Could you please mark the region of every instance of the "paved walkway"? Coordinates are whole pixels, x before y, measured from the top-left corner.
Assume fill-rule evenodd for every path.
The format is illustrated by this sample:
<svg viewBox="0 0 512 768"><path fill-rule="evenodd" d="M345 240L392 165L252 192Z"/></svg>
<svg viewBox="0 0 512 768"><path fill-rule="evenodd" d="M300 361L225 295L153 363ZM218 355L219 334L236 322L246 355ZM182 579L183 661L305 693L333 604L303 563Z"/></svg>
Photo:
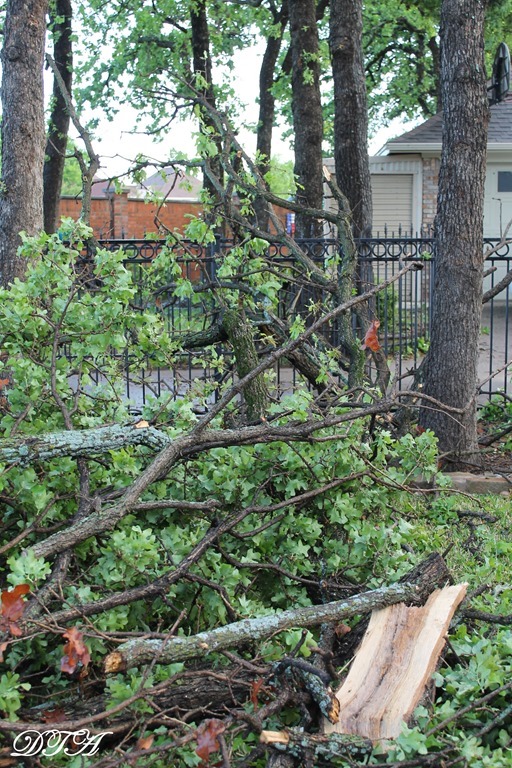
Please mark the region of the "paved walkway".
<svg viewBox="0 0 512 768"><path fill-rule="evenodd" d="M495 302L491 318L490 304L484 305L481 326L483 332L480 337L479 346L479 359L478 376L481 383L486 381L495 371L499 372L482 386L483 391L495 391L502 389L512 394L512 365L504 369L505 364L512 361L512 307L502 302Z"/></svg>

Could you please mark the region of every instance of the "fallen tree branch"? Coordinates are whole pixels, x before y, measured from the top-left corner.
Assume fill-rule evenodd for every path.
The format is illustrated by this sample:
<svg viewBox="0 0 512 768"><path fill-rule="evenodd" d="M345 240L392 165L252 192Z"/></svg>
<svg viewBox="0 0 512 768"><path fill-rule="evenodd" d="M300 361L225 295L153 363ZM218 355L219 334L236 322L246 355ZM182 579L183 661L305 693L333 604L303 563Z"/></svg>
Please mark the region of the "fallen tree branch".
<svg viewBox="0 0 512 768"><path fill-rule="evenodd" d="M370 754L373 749L372 742L356 736L341 734L332 734L328 736L320 734L309 734L297 729L289 729L285 731L262 731L259 742L266 746L286 753L299 759L303 758L305 753L311 758L332 760L336 758L362 758Z"/></svg>
<svg viewBox="0 0 512 768"><path fill-rule="evenodd" d="M15 438L8 438L0 440L0 460L10 464L26 465L35 461L41 461L63 456L75 457L89 457L125 447L129 445L144 445L156 451L160 451L171 443L171 439L158 429L147 426L141 428L136 425L116 425L80 430L72 430L43 434L39 436L31 436L21 435Z"/></svg>
<svg viewBox="0 0 512 768"><path fill-rule="evenodd" d="M171 637L167 640L153 640L135 639L127 642L105 658L104 667L107 674L125 671L131 668L150 663L168 664L202 656L250 642L258 641L276 633L296 626L307 627L316 626L325 622L338 621L349 616L370 611L384 606L406 601L417 602L419 589L416 585L406 584L396 584L353 596L345 600L328 603L317 606L309 606L257 618L244 620L188 637Z"/></svg>
<svg viewBox="0 0 512 768"><path fill-rule="evenodd" d="M305 688L310 694L319 707L321 713L333 724L338 722L339 718L339 702L334 692L330 686L326 686L318 675L313 672L298 667L293 671L301 678Z"/></svg>
<svg viewBox="0 0 512 768"><path fill-rule="evenodd" d="M376 413L384 413L390 410L391 402L384 400L374 405L360 407L349 413L340 414L322 419L312 419L306 422L293 422L280 426L265 423L233 430L207 430L197 433L195 429L173 440L138 477L134 483L127 489L117 503L95 510L86 518L73 523L63 530L34 545L31 550L36 556L45 558L76 545L88 538L114 528L120 520L133 510L143 492L154 482L165 476L175 464L184 459L215 448L290 440L297 441L308 439L315 431ZM66 431L65 435L73 434Z"/></svg>
<svg viewBox="0 0 512 768"><path fill-rule="evenodd" d="M512 626L512 614L506 615L493 614L475 609L466 609L461 612L461 620L469 619L507 626Z"/></svg>
<svg viewBox="0 0 512 768"><path fill-rule="evenodd" d="M392 277L360 296L356 296L334 308L316 321L295 339L291 339L284 345L267 356L264 360L230 388L188 434L184 434L167 444L116 503L103 509L97 510L86 518L75 521L66 529L35 545L31 550L35 556L45 558L62 551L104 531L113 529L121 519L127 515L152 483L166 476L172 467L187 455L192 455L215 445L205 429L248 385L280 359L296 349L329 321L349 311L355 306L381 291L412 269L420 269L422 265L412 262ZM260 425L268 428L256 433L249 428L217 431L221 438L219 445L240 445L249 443L260 436L262 443L285 438L282 427L269 429L267 425ZM303 439L314 431L347 420L346 416L310 422L304 431L304 424L285 425L284 430L290 440ZM391 401L383 400L373 408L380 413L389 410ZM373 410L371 406L350 414L348 421L369 413ZM302 438L296 435L302 431Z"/></svg>
<svg viewBox="0 0 512 768"><path fill-rule="evenodd" d="M336 479L320 487L307 491L271 505L251 505L227 517L209 528L205 535L180 562L177 566L166 572L153 582L112 594L84 604L78 604L46 616L44 622L46 628L55 630L73 620L99 614L116 607L130 604L142 599L147 603L152 599L165 593L169 587L181 578L186 578L190 567L199 560L206 550L223 534L230 532L250 514L266 515L293 506L297 508L322 494L340 487L346 482L362 476L366 473L354 473L344 478ZM183 502L183 508L215 510L219 503L213 500L206 504ZM39 619L37 608L40 603L38 593L38 602L32 601L28 606L25 615L27 619ZM19 623L24 635L34 630L27 620ZM144 503L140 505L142 509L153 509L158 507L159 502L148 502L147 508ZM166 508L169 503L180 508L180 502L169 502L163 499L161 507ZM316 581L299 579L303 584L317 585ZM287 574L276 566L279 572L289 578L294 578L293 574ZM235 567L243 568L246 564L235 563ZM250 563L248 567L264 567L264 564L254 566ZM138 504L133 509L139 509Z"/></svg>
<svg viewBox="0 0 512 768"><path fill-rule="evenodd" d="M129 604L139 600L148 600L162 594L173 584L185 577L191 566L198 561L205 552L220 535L227 532L251 513L252 508L248 508L227 517L216 526L212 526L198 543L180 562L177 566L150 583L119 592L83 605L78 605L64 609L50 616L45 620L48 624L52 623L56 626L60 626L72 620L101 613L119 606ZM20 622L24 634L29 623Z"/></svg>
<svg viewBox="0 0 512 768"><path fill-rule="evenodd" d="M104 693L83 698L83 695L61 696L58 702L49 702L18 713L21 718L12 729L18 731L26 729L48 729L48 722L44 719L57 709L65 719L61 726L72 730L96 723L99 729L104 724L119 726L124 723L127 730L137 724L140 716L136 709L131 709L132 705L142 699L152 701L155 706L155 716L172 711L174 716L197 709L206 708L215 714L225 714L226 706L240 707L248 698L253 677L248 671L236 666L217 672L202 670L178 673L170 679L151 687L142 688L127 700L113 707L109 703L108 695ZM8 730L0 720L0 731Z"/></svg>

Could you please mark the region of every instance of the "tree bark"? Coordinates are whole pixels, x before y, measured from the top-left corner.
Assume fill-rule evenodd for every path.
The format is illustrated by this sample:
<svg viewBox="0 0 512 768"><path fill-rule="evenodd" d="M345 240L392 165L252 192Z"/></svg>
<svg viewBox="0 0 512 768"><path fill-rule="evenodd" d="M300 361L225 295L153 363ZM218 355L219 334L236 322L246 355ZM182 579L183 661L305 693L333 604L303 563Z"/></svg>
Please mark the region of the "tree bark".
<svg viewBox="0 0 512 768"><path fill-rule="evenodd" d="M288 7L289 11L292 59L292 107L295 142L295 172L298 184L297 201L309 207L322 208L323 196L322 153L323 121L319 80L319 50L315 0L289 0ZM302 213L296 213L296 237L301 238L322 237L323 222Z"/></svg>
<svg viewBox="0 0 512 768"><path fill-rule="evenodd" d="M44 221L44 229L49 234L54 233L58 227L61 190L67 145L70 118L65 99L58 81L54 78L51 115L46 146L43 179L44 190L43 195ZM68 93L71 94L72 84L72 11L71 0L56 0L54 11L50 14L54 37L54 60Z"/></svg>
<svg viewBox="0 0 512 768"><path fill-rule="evenodd" d="M5 438L0 441L0 460L12 464L27 465L35 461L43 461L63 456L88 457L120 449L129 445L145 445L156 452L161 450L172 442L164 433L152 427L132 425L112 425L108 426L74 431L69 430L33 436L24 435L13 438Z"/></svg>
<svg viewBox="0 0 512 768"><path fill-rule="evenodd" d="M370 237L372 228L372 201L371 178L368 151L368 112L365 69L362 47L363 20L362 15L362 0L330 0L330 36L329 40L334 90L334 154L337 185L347 200L350 213L353 238ZM353 284L358 293L364 293L375 281L371 260L365 258L365 251L360 246L353 276ZM379 375L381 390L385 391L390 376L384 353L380 350L374 353L377 370L383 373ZM365 307L360 307L358 314L360 326L364 334L375 315L375 302Z"/></svg>
<svg viewBox="0 0 512 768"><path fill-rule="evenodd" d="M235 366L238 377L242 379L258 365L259 361L254 339L254 330L247 319L242 304L237 308L226 309L223 324L227 336L232 346L235 359ZM263 372L250 382L244 389L243 394L244 410L242 423L257 423L262 421L267 409L269 393L265 381Z"/></svg>
<svg viewBox="0 0 512 768"><path fill-rule="evenodd" d="M226 708L242 706L249 696L253 675L245 670L229 667L211 676L206 669L187 673L183 680L177 682L166 689L151 692L151 701L161 710L187 712L191 710L208 709L209 713L220 716L226 714ZM124 723L127 729L136 725L140 717L139 713L127 707L110 716L108 697L105 693L84 697L82 691L78 696L72 691L59 702L63 721L70 724L79 720L105 713L105 718L95 722L118 727ZM40 724L46 713L50 713L56 708L54 702L18 713L27 724Z"/></svg>
<svg viewBox="0 0 512 768"><path fill-rule="evenodd" d="M419 421L423 427L433 430L438 437L441 452L449 454L450 465L454 468L478 461L478 446L476 425L476 399L478 344L482 304L483 246L483 206L487 128L489 116L486 89L483 30L486 4L483 0L444 0L441 11L441 83L443 98L443 145L439 184L437 216L435 222L436 250L430 349L424 364L424 392L448 405L464 409L464 415L458 419L438 409L421 408Z"/></svg>
<svg viewBox="0 0 512 768"><path fill-rule="evenodd" d="M373 747L372 741L348 734L331 734L327 735L306 733L301 729L290 729L285 731L262 731L260 738L260 743L293 757L303 760L307 755L309 765L311 759L318 760L320 764L331 764L331 761L341 758L349 760L352 765L352 759L362 758L371 754Z"/></svg>
<svg viewBox="0 0 512 768"><path fill-rule="evenodd" d="M25 231L32 236L43 228L43 190L44 136L43 62L48 0L7 0L2 57L2 178L0 186L0 284L7 286L14 278L23 276L26 262L16 254L21 241L18 233Z"/></svg>
<svg viewBox="0 0 512 768"><path fill-rule="evenodd" d="M368 112L365 73L362 49L362 0L331 0L330 19L330 36L329 40L334 90L334 153L337 184L349 202L354 238L371 236L372 218L371 180L368 153Z"/></svg>
<svg viewBox="0 0 512 768"><path fill-rule="evenodd" d="M100 160L93 147L90 133L81 123L75 109L69 92L63 79L59 68L51 56L47 53L46 60L53 72L55 84L59 87L68 114L85 145L88 158L87 164L82 152L75 149L75 156L79 164L82 175L82 197L80 219L89 226L90 224L92 185L94 177L100 166ZM97 241L93 234L87 242L89 256L95 253L98 246Z"/></svg>
<svg viewBox="0 0 512 768"><path fill-rule="evenodd" d="M191 38L193 65L194 74L200 78L200 83L194 83L195 89L199 91L204 100L214 109L216 105L213 83L211 54L210 53L210 39L205 0L200 0L191 6L190 12L191 30ZM222 184L223 175L221 159L221 144L214 122L206 109L202 109L202 117L205 128L213 131L211 138L217 143L218 153L216 157L205 158L205 163L209 165L212 171ZM208 174L204 173L203 187L210 195L212 202L218 199L217 191Z"/></svg>

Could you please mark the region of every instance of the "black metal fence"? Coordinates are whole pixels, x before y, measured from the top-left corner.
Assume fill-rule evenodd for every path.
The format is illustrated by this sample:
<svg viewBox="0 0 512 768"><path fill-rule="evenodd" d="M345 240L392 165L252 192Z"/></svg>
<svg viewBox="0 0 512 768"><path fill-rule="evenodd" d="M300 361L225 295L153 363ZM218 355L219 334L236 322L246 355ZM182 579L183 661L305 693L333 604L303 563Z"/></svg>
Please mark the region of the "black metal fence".
<svg viewBox="0 0 512 768"><path fill-rule="evenodd" d="M373 311L380 321L379 336L381 344L390 361L390 366L403 376L412 371L428 349L435 264L434 241L432 237L371 238L357 241L361 262L367 264L376 283L383 282L393 276L410 260L423 261L423 270L412 270L378 294ZM132 240L105 240L100 243L101 247L114 251L123 249L125 266L132 272L134 281L140 288L139 299L142 307L149 293L145 290L148 266L164 247L174 251L183 276L196 285L214 283L220 254L228 252L232 245L230 241L220 239L207 245L178 241L173 245L160 241ZM510 285L484 306L480 342L479 376L482 396L489 399L498 389L506 392L512 389L509 370L506 366L512 359L512 340L510 322L511 307ZM173 369L163 370L147 362L147 366L134 373L130 364L130 350L125 350L126 368L126 394L132 400L135 409L144 403L149 395L159 396L167 391L177 398L195 381L207 381L220 375L213 365L199 365L193 352L183 357ZM211 321L211 314L214 310L208 291L199 291L189 298L178 298L166 289L164 283L156 292L158 306L171 330L176 333L205 329ZM308 321L314 319L314 307L321 307L322 290L308 282L291 279L280 293L279 315L285 317L298 312ZM512 267L512 253L507 243L487 259L484 291L493 288ZM336 253L338 242L331 239L301 241L301 245L318 263L324 263ZM287 248L278 243L269 245L266 257L280 269L293 268L293 260ZM289 391L298 384L297 372L286 363L276 369L276 385L279 391ZM337 346L337 327L327 329L328 342ZM498 245L498 240L486 240L486 249Z"/></svg>

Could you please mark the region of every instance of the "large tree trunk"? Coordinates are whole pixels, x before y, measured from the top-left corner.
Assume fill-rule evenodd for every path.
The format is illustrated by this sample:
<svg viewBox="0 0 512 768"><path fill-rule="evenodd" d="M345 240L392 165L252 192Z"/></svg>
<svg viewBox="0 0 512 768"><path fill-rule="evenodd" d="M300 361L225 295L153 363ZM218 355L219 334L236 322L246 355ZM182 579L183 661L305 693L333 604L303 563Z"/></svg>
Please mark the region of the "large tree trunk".
<svg viewBox="0 0 512 768"><path fill-rule="evenodd" d="M7 0L2 57L2 179L0 187L0 283L5 286L24 273L25 263L17 254L17 249L21 242L19 234L22 230L34 235L43 228L42 183L44 156L44 137L43 64L46 23L47 0Z"/></svg>
<svg viewBox="0 0 512 768"><path fill-rule="evenodd" d="M195 75L201 78L199 85L195 83L195 88L199 90L205 102L215 110L216 105L213 85L212 68L210 49L210 40L205 0L199 0L190 9L192 55L193 59L193 70ZM213 130L213 137L217 145L219 154L205 160L217 178L221 183L223 178L222 165L220 157L221 145L220 138L217 137L216 125L206 107L201 110L205 128ZM204 178L204 189L209 193L212 204L218 197L217 192L214 184L205 171Z"/></svg>
<svg viewBox="0 0 512 768"><path fill-rule="evenodd" d="M372 224L372 205L371 182L368 152L368 113L364 64L362 50L362 0L331 0L330 23L330 47L334 92L334 152L337 184L348 200L351 211L354 237L370 236Z"/></svg>
<svg viewBox="0 0 512 768"><path fill-rule="evenodd" d="M44 209L44 230L50 234L56 231L59 221L60 200L70 118L62 91L57 80L54 78L52 107L45 154L45 160L43 177L44 189L43 205ZM71 0L56 0L55 6L51 16L54 38L54 60L69 94L72 88L72 9Z"/></svg>
<svg viewBox="0 0 512 768"><path fill-rule="evenodd" d="M289 0L289 12L292 56L292 104L295 145L295 172L298 183L297 200L309 207L322 208L323 194L322 156L323 122L319 81L319 50L315 0ZM298 238L318 237L322 235L322 223L312 217L298 213L296 217L296 234Z"/></svg>
<svg viewBox="0 0 512 768"><path fill-rule="evenodd" d="M281 47L284 30L288 21L288 11L287 0L284 0L279 14L274 14L274 23L280 25L280 34L268 37L266 48L262 60L259 82L259 113L257 131L257 168L263 177L270 169L271 150L275 113L275 99L272 90L274 84L275 68ZM254 203L256 218L259 227L265 230L268 226L269 218L268 203L261 197L257 197Z"/></svg>
<svg viewBox="0 0 512 768"><path fill-rule="evenodd" d="M436 246L431 345L425 364L424 392L448 405L464 409L464 416L459 419L431 407L421 409L421 424L437 433L441 452L448 452L454 465L475 461L477 456L476 399L478 344L482 302L483 244L483 212L487 127L489 116L485 80L483 30L486 3L482 0L443 0L441 16L441 71L443 102L443 145L439 185L437 217L435 223Z"/></svg>
<svg viewBox="0 0 512 768"><path fill-rule="evenodd" d="M334 153L337 184L348 201L351 217L353 238L370 237L372 227L372 199L371 180L368 150L368 113L365 70L362 46L362 0L330 0L330 47L334 92ZM371 260L367 258L364 248L360 244L354 272L354 286L358 293L365 293L375 282ZM359 307L358 314L359 325L363 333L369 328L371 320L375 318L375 300L371 304ZM381 389L385 390L389 377L385 356L380 349L374 353Z"/></svg>

